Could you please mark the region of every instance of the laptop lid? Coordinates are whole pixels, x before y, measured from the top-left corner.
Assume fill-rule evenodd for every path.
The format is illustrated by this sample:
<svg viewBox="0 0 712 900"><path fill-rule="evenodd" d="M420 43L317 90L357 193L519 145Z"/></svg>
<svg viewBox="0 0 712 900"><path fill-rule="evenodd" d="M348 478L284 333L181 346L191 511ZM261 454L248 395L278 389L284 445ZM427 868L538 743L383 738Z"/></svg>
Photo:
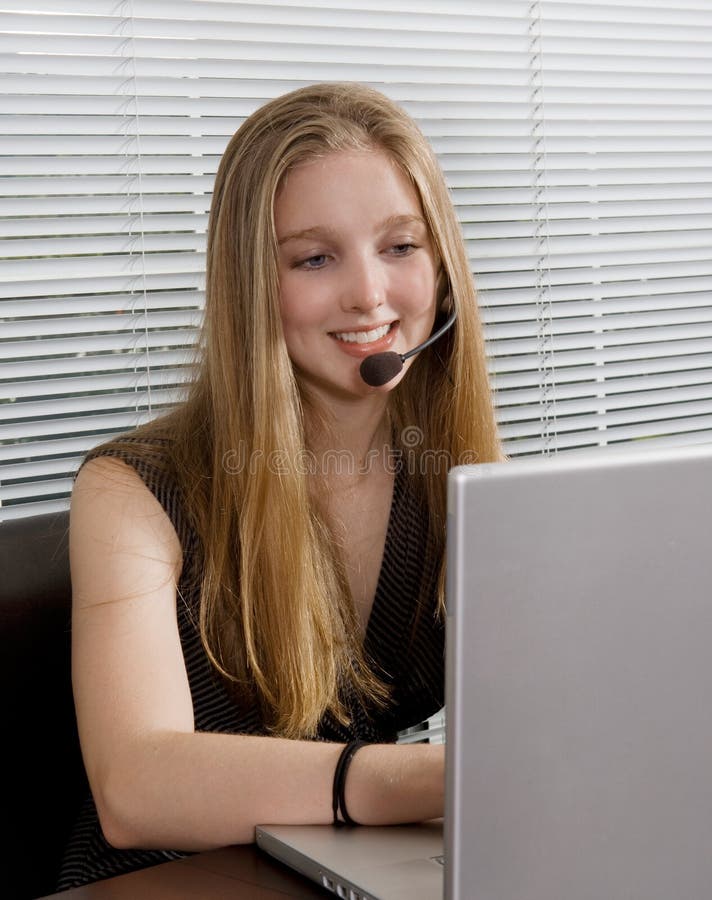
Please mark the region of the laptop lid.
<svg viewBox="0 0 712 900"><path fill-rule="evenodd" d="M448 528L446 900L700 900L712 887L712 595L712 447L673 451L617 452L520 460L453 469L449 475Z"/></svg>
<svg viewBox="0 0 712 900"><path fill-rule="evenodd" d="M257 846L338 896L350 900L436 900L443 896L443 844L442 819L419 824L400 826L341 828L328 825L276 826L258 826L256 830Z"/></svg>

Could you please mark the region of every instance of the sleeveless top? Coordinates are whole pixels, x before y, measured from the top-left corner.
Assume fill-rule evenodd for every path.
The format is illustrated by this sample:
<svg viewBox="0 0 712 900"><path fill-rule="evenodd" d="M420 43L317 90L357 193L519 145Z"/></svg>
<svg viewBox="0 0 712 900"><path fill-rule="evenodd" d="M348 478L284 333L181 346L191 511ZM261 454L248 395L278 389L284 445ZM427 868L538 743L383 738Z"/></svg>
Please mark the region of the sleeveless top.
<svg viewBox="0 0 712 900"><path fill-rule="evenodd" d="M344 743L356 738L375 743L393 742L401 729L418 724L442 708L444 701L444 623L436 614L437 560L429 545L426 510L410 488L405 465L396 473L383 557L372 608L364 639L365 653L384 682L391 686L391 700L385 709L367 712L347 693L343 696L352 722L346 727L328 714L321 720L316 739ZM260 735L268 734L257 705L237 702L211 667L201 642L194 614L200 600L201 556L198 538L188 521L178 489L166 471L122 449L98 448L88 454L86 459L109 454L131 465L160 503L175 528L183 553L183 568L178 585L177 617L194 710L196 731ZM104 838L92 797L87 796L66 851L58 883L58 891L186 856L188 852L113 848ZM156 439L157 448L167 441Z"/></svg>

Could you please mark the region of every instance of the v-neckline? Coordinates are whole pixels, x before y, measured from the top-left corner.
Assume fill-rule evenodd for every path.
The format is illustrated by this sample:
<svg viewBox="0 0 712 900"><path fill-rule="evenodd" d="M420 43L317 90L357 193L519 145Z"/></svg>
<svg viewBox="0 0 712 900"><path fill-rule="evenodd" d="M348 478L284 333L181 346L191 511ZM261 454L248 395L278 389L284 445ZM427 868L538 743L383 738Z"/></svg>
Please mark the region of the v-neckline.
<svg viewBox="0 0 712 900"><path fill-rule="evenodd" d="M391 557L394 552L392 534L399 517L397 515L402 499L404 488L404 480L403 466L399 465L396 470L392 488L391 501L383 552L371 608L363 634L363 648L371 658L370 648L375 639L373 635L374 626L377 625L382 616L381 608L384 604L383 596L384 592L384 573L391 568Z"/></svg>

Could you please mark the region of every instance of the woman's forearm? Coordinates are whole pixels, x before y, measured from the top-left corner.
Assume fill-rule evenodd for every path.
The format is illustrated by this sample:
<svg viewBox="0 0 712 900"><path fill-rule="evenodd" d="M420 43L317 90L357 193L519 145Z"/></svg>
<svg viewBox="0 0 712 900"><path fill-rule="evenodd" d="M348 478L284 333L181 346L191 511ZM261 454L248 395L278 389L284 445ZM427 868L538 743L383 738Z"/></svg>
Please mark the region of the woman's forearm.
<svg viewBox="0 0 712 900"><path fill-rule="evenodd" d="M252 842L256 824L326 824L332 821L332 788L335 766L343 746L339 744L239 735L170 732L142 738L117 755L111 769L93 787L102 826L108 841L116 847L204 850L229 844ZM360 824L391 824L421 820L442 815L444 787L444 747L422 745L370 745L359 749L348 770L345 799L350 816Z"/></svg>

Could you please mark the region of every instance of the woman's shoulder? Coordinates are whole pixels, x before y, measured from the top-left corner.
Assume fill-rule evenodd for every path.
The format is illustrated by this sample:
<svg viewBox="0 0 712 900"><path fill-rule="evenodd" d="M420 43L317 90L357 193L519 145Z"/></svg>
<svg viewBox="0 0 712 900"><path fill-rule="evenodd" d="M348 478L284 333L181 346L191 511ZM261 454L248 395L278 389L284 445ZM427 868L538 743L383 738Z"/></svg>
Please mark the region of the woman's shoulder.
<svg viewBox="0 0 712 900"><path fill-rule="evenodd" d="M145 550L155 545L175 547L174 554L179 554L181 541L173 520L155 492L151 490L136 470L121 458L110 454L97 454L83 464L76 477L71 499L70 528L70 543L76 549L99 545L116 548L139 542Z"/></svg>
<svg viewBox="0 0 712 900"><path fill-rule="evenodd" d="M71 498L69 540L75 610L106 604L107 598L117 596L134 598L140 596L146 585L172 584L180 578L184 563L183 545L176 528L155 494L150 491L134 469L117 457L100 454L85 462L76 478Z"/></svg>
<svg viewBox="0 0 712 900"><path fill-rule="evenodd" d="M170 446L168 438L131 432L113 437L89 450L84 457L75 476L73 496L80 491L96 490L109 499L117 495L125 500L132 497L138 502L148 493L155 495L159 480L170 475Z"/></svg>
<svg viewBox="0 0 712 900"><path fill-rule="evenodd" d="M94 473L99 473L119 479L124 478L131 480L131 476L126 469L131 469L152 493L169 491L175 489L176 483L174 456L174 440L169 431L152 427L153 423L148 427L113 437L89 450L82 461L79 469L79 473L89 466Z"/></svg>
<svg viewBox="0 0 712 900"><path fill-rule="evenodd" d="M173 446L173 439L167 431L143 431L137 430L113 437L89 450L85 456L82 465L99 458L120 460L132 467L145 466L151 467L157 470L170 470Z"/></svg>
<svg viewBox="0 0 712 900"><path fill-rule="evenodd" d="M149 511L157 502L173 527L184 547L190 536L183 495L176 477L171 436L165 433L130 432L98 445L87 453L77 473L73 493L73 505L79 494L93 494L97 499L101 497L100 507L113 504L132 509L134 517Z"/></svg>

